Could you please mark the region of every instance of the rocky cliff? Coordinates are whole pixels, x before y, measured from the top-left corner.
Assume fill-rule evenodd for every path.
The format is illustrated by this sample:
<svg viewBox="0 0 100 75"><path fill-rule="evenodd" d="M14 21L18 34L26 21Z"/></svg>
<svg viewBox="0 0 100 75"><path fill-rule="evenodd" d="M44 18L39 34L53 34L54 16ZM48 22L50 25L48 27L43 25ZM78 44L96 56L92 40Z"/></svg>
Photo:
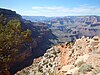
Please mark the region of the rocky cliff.
<svg viewBox="0 0 100 75"><path fill-rule="evenodd" d="M56 37L58 38L54 40L51 39L52 42L56 44L59 43L64 43L66 41L75 41L75 39L77 39L83 36L91 37L96 36L100 36L100 16L91 15L89 16L72 16L58 17L47 17L44 19L43 20L41 16L41 23L42 22L46 23L46 24L49 30L50 28L52 32ZM38 17L37 16L37 20L35 15L35 17L33 16L34 17L29 16L31 17L28 16L27 18L23 17L24 18L32 21L31 18L35 19L38 21L40 21L40 18Z"/></svg>
<svg viewBox="0 0 100 75"><path fill-rule="evenodd" d="M82 23L91 24L95 23L100 22L100 17L98 16L79 16L75 18L74 21L75 22L76 22L79 23L77 22Z"/></svg>
<svg viewBox="0 0 100 75"><path fill-rule="evenodd" d="M66 43L61 45L57 45L47 50L43 57L41 57L37 59L35 59L35 60L31 66L27 67L22 70L17 72L15 75L99 75L100 73L100 36L94 36L93 38L85 37L83 36L82 38L78 39L73 43L73 42L70 43Z"/></svg>
<svg viewBox="0 0 100 75"><path fill-rule="evenodd" d="M32 43L30 43L31 48L26 48L22 50L21 51L21 52L16 55L13 59L13 61L12 61L8 64L10 68L11 74L14 75L12 74L18 70L22 69L22 68L31 64L34 58L38 57L39 56L43 55L46 50L46 49L50 47L52 43L48 40L53 37L48 37L48 35L53 35L49 29L47 29L47 27L44 23L38 22L33 22L23 19L22 19L21 15L17 14L16 12L11 10L5 9L0 8L0 24L1 22L4 26L5 25L11 20L19 20L21 24L21 29L23 30L27 30L27 29L31 30L32 33L31 36L33 39ZM20 65L22 66L18 67L16 66ZM21 65L22 63L24 65ZM25 62L27 61L28 63ZM31 59L28 59L29 58Z"/></svg>
<svg viewBox="0 0 100 75"><path fill-rule="evenodd" d="M99 31L100 33L100 16L74 16L76 17L71 17L57 18L53 19L49 22L49 26L51 27L48 27L52 30L53 34L57 36L58 38L57 37L58 40L57 41L58 43L63 42L64 44L64 41L74 41L74 40L79 38L83 36L91 37L95 36L99 36L100 35ZM62 35L59 35L60 34Z"/></svg>
<svg viewBox="0 0 100 75"><path fill-rule="evenodd" d="M29 45L31 45L31 48L29 49L23 49L18 55L14 57L13 61L10 64L9 62L11 75L13 75L17 70L18 72L14 75L49 75L53 74L62 75L60 74L69 75L82 75L80 74L87 75L92 75L99 74L100 70L100 59L99 55L100 53L100 37L98 36L97 36L93 38L87 38L83 37L79 39L76 38L78 38L84 35L92 37L96 35L100 35L100 29L99 16L98 18L94 16L92 17L76 17L78 18L72 17L74 18L70 17L73 19L72 21L69 16L68 19L64 18L57 18L52 20L54 21L51 21L51 27L48 27L48 25L44 23L40 22L32 22L28 20L22 19L20 15L16 14L16 12L14 11L9 10L5 9L0 9L0 17L2 17L2 19L0 19L0 21L4 26L10 20L16 19L21 21L21 27L23 30L30 29L32 33L31 37L33 38L33 42ZM67 43L60 45L53 46L52 48L48 49L53 43L57 44L58 43L62 43L69 40L70 41L76 40L74 39L78 39L74 42L76 43L70 42L72 43ZM40 55L44 55L42 57L38 58L37 57L42 56ZM10 73L8 71L6 75ZM22 70L21 70L22 68L26 68ZM76 25L71 25L74 24ZM34 58L35 60L33 61ZM25 67L28 66L30 67ZM1 72L0 74L2 75ZM35 59L36 57L37 59ZM95 63L94 61L95 59ZM63 24L65 25L62 25ZM30 65L32 66L29 66ZM19 71L20 70L22 71Z"/></svg>

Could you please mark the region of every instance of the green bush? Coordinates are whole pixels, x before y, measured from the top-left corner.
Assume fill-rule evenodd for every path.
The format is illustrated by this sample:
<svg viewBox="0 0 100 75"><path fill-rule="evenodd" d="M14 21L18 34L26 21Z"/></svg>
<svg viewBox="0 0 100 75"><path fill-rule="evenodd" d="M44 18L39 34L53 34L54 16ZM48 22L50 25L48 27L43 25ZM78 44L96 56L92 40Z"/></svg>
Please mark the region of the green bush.
<svg viewBox="0 0 100 75"><path fill-rule="evenodd" d="M56 73L54 72L49 72L49 75L56 75Z"/></svg>
<svg viewBox="0 0 100 75"><path fill-rule="evenodd" d="M88 64L82 64L79 69L79 72L84 73L85 73L92 70L93 69L92 65Z"/></svg>
<svg viewBox="0 0 100 75"><path fill-rule="evenodd" d="M19 51L20 52L25 46L26 48L28 44L28 48L29 46L30 48L29 43L32 42L32 38L30 37L31 33L31 31L27 29L28 30L24 31L21 29L21 25L19 24L21 24L19 20L11 20L5 25L3 25L0 21L0 70L8 69L9 68L8 63L12 61L14 59L14 55L15 57ZM0 19L2 19L1 17Z"/></svg>

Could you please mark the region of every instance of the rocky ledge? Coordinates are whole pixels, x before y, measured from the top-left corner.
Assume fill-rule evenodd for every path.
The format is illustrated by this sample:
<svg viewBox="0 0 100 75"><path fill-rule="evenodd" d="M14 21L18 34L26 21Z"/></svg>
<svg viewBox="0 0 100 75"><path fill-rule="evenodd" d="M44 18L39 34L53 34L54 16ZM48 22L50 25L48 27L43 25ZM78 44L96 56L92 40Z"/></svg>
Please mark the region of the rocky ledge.
<svg viewBox="0 0 100 75"><path fill-rule="evenodd" d="M100 75L100 36L96 36L92 38L86 37L83 36L82 38L78 39L73 43L74 42L67 43L60 45L53 46L52 48L48 49L44 55L44 56L41 57L34 60L32 65L23 69L23 70L17 72L15 75Z"/></svg>

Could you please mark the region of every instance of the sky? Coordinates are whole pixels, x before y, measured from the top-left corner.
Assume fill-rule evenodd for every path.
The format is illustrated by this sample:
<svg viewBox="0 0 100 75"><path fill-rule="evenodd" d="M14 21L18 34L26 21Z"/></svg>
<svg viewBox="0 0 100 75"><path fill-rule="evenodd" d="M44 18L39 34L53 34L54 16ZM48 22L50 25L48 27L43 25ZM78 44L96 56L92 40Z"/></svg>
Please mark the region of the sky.
<svg viewBox="0 0 100 75"><path fill-rule="evenodd" d="M56 16L76 16L91 15L99 15L100 17L100 0L0 0L0 8L10 9L17 12L18 14L26 16L49 16L47 17Z"/></svg>

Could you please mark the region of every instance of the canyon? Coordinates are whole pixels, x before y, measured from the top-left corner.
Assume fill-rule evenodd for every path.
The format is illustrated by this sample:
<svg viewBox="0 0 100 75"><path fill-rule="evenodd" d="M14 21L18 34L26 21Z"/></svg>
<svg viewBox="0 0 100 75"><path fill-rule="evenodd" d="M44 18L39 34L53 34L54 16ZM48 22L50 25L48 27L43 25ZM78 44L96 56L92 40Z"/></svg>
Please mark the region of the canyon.
<svg viewBox="0 0 100 75"><path fill-rule="evenodd" d="M73 41L74 41L79 38L83 36L92 37L98 35L100 35L100 16L92 15L88 15L90 16L72 16L56 17L52 17L38 16L39 17L35 16L24 16L22 17L28 20L39 22L42 22L46 24L48 28L48 30L49 28L56 37L57 35L57 39L55 40L53 40L51 39L52 42L56 44L59 43L64 43L66 41L70 41L68 42Z"/></svg>
<svg viewBox="0 0 100 75"><path fill-rule="evenodd" d="M100 16L93 16L95 15L87 16L74 16L56 17L37 17L35 21L33 16L31 20L30 17L24 17L11 10L5 9L0 8L0 16L4 15L3 16L0 20L0 22L4 25L5 25L11 20L17 19L20 20L22 30L26 30L28 29L32 31L31 36L33 40L30 44L31 48L27 48L23 49L20 53L16 55L10 63L8 63L9 67L10 67L8 74L4 74L7 75L49 75L55 74L60 75L79 75L83 74L86 75L90 75L94 74L95 75L95 73L99 75L100 69L100 62L99 58L100 59L99 55L100 51L100 28ZM84 66L86 67L84 71ZM0 71L0 75L2 75L1 73ZM95 63L94 61L95 59Z"/></svg>

